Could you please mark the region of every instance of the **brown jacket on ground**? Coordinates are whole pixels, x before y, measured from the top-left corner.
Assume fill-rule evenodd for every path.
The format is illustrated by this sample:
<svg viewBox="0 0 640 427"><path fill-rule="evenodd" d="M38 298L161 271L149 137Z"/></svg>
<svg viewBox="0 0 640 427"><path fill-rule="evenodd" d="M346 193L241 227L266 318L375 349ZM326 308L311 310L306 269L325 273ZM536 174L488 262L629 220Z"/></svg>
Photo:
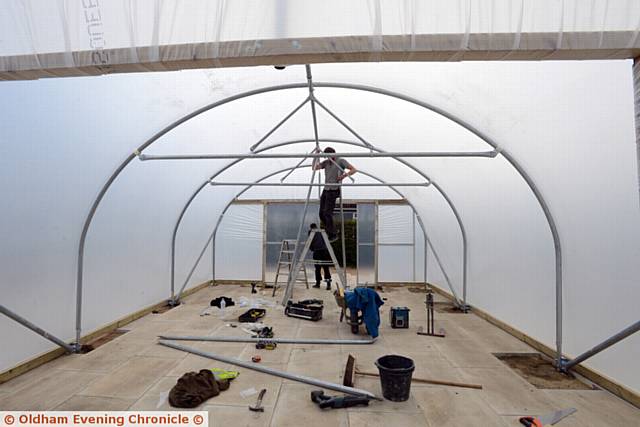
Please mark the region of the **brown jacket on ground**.
<svg viewBox="0 0 640 427"><path fill-rule="evenodd" d="M220 392L229 389L229 380L216 380L211 370L200 370L200 372L189 372L183 375L169 393L169 402L171 406L181 408L192 408L197 406L212 397L217 396Z"/></svg>

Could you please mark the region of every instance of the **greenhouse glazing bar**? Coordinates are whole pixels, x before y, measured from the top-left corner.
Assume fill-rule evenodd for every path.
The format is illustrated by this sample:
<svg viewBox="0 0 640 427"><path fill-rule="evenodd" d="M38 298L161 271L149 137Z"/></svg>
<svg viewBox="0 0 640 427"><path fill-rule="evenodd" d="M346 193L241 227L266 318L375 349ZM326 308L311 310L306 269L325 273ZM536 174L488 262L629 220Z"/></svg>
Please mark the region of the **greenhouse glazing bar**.
<svg viewBox="0 0 640 427"><path fill-rule="evenodd" d="M499 152L493 150L492 151L478 152L455 151L449 152L356 152L334 153L282 153L260 154L243 154L239 153L231 154L205 154L183 155L152 155L138 154L138 158L142 161L159 160L206 160L229 159L271 159L292 158L296 159L305 158L327 158L331 157L354 158L382 158L399 157L403 158L454 157L468 157L495 158Z"/></svg>
<svg viewBox="0 0 640 427"><path fill-rule="evenodd" d="M323 187L327 184L321 183L304 183L282 182L262 182L258 183L246 182L223 182L211 181L208 183L212 186L257 186L280 187ZM392 186L415 187L427 187L431 184L427 182L425 183L391 183L387 184L383 183L339 183L331 184L332 186L347 187L385 187Z"/></svg>

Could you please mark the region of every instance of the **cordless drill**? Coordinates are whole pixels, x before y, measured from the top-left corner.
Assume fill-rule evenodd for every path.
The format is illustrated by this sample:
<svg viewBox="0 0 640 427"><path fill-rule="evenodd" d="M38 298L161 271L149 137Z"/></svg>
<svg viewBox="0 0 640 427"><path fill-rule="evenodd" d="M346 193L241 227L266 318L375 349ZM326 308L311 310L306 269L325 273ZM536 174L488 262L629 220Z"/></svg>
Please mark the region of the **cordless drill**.
<svg viewBox="0 0 640 427"><path fill-rule="evenodd" d="M318 405L321 409L330 408L334 409L339 408L346 408L361 405L368 406L369 402L369 398L364 396L326 396L322 390L315 390L311 392L311 400Z"/></svg>

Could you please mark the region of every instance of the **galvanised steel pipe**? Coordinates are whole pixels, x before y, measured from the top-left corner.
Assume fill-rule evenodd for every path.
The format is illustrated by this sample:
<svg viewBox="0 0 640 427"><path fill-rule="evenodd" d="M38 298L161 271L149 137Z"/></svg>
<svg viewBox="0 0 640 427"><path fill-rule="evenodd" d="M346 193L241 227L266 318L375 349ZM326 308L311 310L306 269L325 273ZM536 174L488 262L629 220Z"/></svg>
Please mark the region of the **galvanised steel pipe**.
<svg viewBox="0 0 640 427"><path fill-rule="evenodd" d="M296 84L280 85L261 88L237 94L207 105L188 114L170 124L155 134L136 149L133 153L129 154L110 176L99 192L91 206L84 222L79 241L78 248L77 266L76 289L76 317L75 321L76 335L75 349L79 353L81 349L80 341L81 337L82 309L82 297L84 258L84 250L88 231L98 206L113 183L130 162L134 160L140 153L166 134L180 125L201 114L210 110L237 100L256 95L270 92L291 89L305 88L305 84Z"/></svg>
<svg viewBox="0 0 640 427"><path fill-rule="evenodd" d="M431 111L450 120L466 129L499 152L509 162L525 181L533 193L541 207L551 231L554 245L555 261L556 309L556 368L561 369L562 361L563 302L562 297L563 293L562 288L563 284L562 255L561 242L555 221L547 204L540 190L524 168L509 152L501 148L491 137L460 118L440 108L412 97L392 91L370 86L353 84L337 83L313 83L317 87L348 89L374 93L402 100ZM463 300L466 306L466 285L463 289ZM463 280L466 284L466 267Z"/></svg>
<svg viewBox="0 0 640 427"><path fill-rule="evenodd" d="M466 290L467 253L468 251L466 230L459 214L455 206L444 190L426 174L406 160L398 158L393 159L403 164L430 182L438 191L449 206L459 226L461 232L463 248L463 290ZM192 195L186 203L181 212L175 224L172 236L171 257L171 300L175 301L174 291L175 275L175 250L177 231L186 211L196 197L206 186L208 182L204 182ZM279 143L264 147L256 151L256 153L293 144L316 142L312 139L299 139ZM340 139L322 138L321 142L335 143L363 147L360 143L352 141ZM210 177L210 180L218 176L226 170L242 161L242 159L237 159L223 167ZM461 307L466 307L466 300L461 304L459 299L450 281L447 284L452 292L457 305ZM212 252L212 281L215 277L215 236L214 234ZM214 232L216 232L221 222L222 218L233 201L233 198L227 205L218 219ZM366 146L372 150L380 152L385 152L373 146ZM438 263L445 276L448 277L441 263ZM423 232L427 240L427 237L424 226L422 223ZM248 188L239 193L236 198L249 189ZM274 176L269 174L267 177ZM403 198L405 197L399 193Z"/></svg>
<svg viewBox="0 0 640 427"><path fill-rule="evenodd" d="M393 187L388 187L402 198L405 199L414 212L421 227L425 241L431 248L438 264L445 278L454 298L456 305L463 308L463 306L458 297L456 292L451 283L448 275L438 256L436 251L427 235L425 226L420 216L411 201L406 198L403 193ZM227 204L219 217L213 232L210 238L207 242L212 241L213 248L212 269L213 273L212 280L215 280L215 239L218 229L225 214L233 202L235 200L251 188L251 186L248 186L231 199ZM290 168L286 168L269 174L256 181L256 183L282 172L299 168L309 167L312 165L305 165L303 166L295 166ZM363 170L359 170L359 173L384 183L384 181L377 177ZM426 272L426 262L427 254L425 250L425 274ZM181 290L179 296L186 285L186 281L185 284ZM426 281L426 273L425 275L425 283ZM432 181L433 185L436 183Z"/></svg>
<svg viewBox="0 0 640 427"><path fill-rule="evenodd" d="M29 329L48 340L61 347L65 350L70 353L75 353L75 348L62 340L44 330L28 320L0 304L0 313L1 313L24 326Z"/></svg>
<svg viewBox="0 0 640 427"><path fill-rule="evenodd" d="M640 330L640 320L616 334L570 361L562 363L562 370L568 370L580 363L581 363L611 346L624 339Z"/></svg>
<svg viewBox="0 0 640 427"><path fill-rule="evenodd" d="M78 249L76 307L76 330L77 342L80 338L81 322L82 289L84 248L87 233L98 206L111 185L127 165L145 149L171 130L191 119L205 112L235 100L259 94L273 91L302 88L308 86L303 83L274 86L253 90L232 96L205 106L183 117L164 128L153 136L127 157L110 177L100 191L93 203L83 226ZM545 215L553 236L556 262L556 325L557 365L561 364L562 326L562 257L560 240L555 223L546 202L533 181L515 159L509 153L501 151L505 158L523 178L536 197ZM375 93L403 100L409 102L438 114L450 120L468 130L493 148L498 149L498 145L494 140L463 120L439 108L411 97L395 92L370 86L336 83L313 83L317 87L322 87L348 89ZM454 213L463 233L463 262L465 266L463 272L463 298L466 305L467 250L466 233L459 214L454 209ZM453 204L445 192L441 194L453 209ZM223 168L217 174L230 167L240 160L236 160ZM173 244L175 247L175 236L179 221L174 232ZM190 201L180 215L183 216ZM191 201L197 195L198 191L192 195ZM441 190L440 186L434 183L434 187ZM413 169L418 171L415 167L405 163ZM396 160L405 162L402 158ZM205 182L202 187L206 186Z"/></svg>
<svg viewBox="0 0 640 427"><path fill-rule="evenodd" d="M158 344L211 359L253 370L270 375L272 375L291 380L352 395L369 397L378 400L382 399L367 391L341 385L305 376L290 373L285 371L281 371L269 368L260 364L242 361L243 360L228 357L173 343L169 341L165 341L159 340Z"/></svg>
<svg viewBox="0 0 640 427"><path fill-rule="evenodd" d="M167 155L151 155L139 154L138 157L140 161L161 160L199 160L222 159L281 159L292 158L296 159L307 158L324 158L337 157L336 153L280 153L258 154L244 154L237 153L233 154L207 154ZM463 157L495 158L498 152L494 150L486 152L378 152L349 152L339 153L339 157L344 158L388 158L392 157L409 158L420 158Z"/></svg>
<svg viewBox="0 0 640 427"><path fill-rule="evenodd" d="M323 187L327 185L324 183L319 184L317 183L304 183L282 182L262 182L258 183L244 182L225 182L211 181L208 183L212 186L257 186L280 187ZM393 186L416 187L426 187L431 184L427 182L425 183L391 183L387 184L379 183L337 183L331 184L332 186L347 187L380 187Z"/></svg>
<svg viewBox="0 0 640 427"><path fill-rule="evenodd" d="M247 185L243 190L236 194L234 198L229 201L219 216L213 231L208 239L199 256L194 264L178 293L175 297L172 294L171 303L175 305L179 302L182 294L194 272L206 249L210 242L212 242L212 281L215 281L215 240L219 226L221 222L233 201L250 189L251 185ZM283 172L304 167L312 167L309 163L308 165L303 165L285 168L270 173L264 176L257 181L256 182L269 178ZM172 257L172 266L175 265L175 258ZM172 283L174 278L172 277Z"/></svg>
<svg viewBox="0 0 640 427"><path fill-rule="evenodd" d="M350 340L328 339L291 338L257 338L237 336L184 336L162 335L158 335L158 338L163 339L177 341L195 341L220 342L258 343L259 342L267 341L285 344L316 344L339 345L366 345L375 343L377 339L360 339Z"/></svg>
<svg viewBox="0 0 640 427"><path fill-rule="evenodd" d="M196 189L180 212L172 233L171 250L171 295L170 300L175 302L175 253L177 232L183 218L187 210L195 198L207 185L209 181L206 181ZM443 189L433 182L434 186L442 196L452 210L460 228L463 242L463 288L466 288L466 261L467 243L466 232L460 216L452 202ZM266 146L255 151L255 153L263 152L268 150L285 146L303 143L316 142L315 139L299 139L279 143ZM409 162L401 158L394 158L394 160L403 164L431 183L430 177ZM362 144L352 141L340 139L323 138L319 141L326 142L357 146L362 148ZM208 179L211 181L228 169L242 161L242 159L237 159L222 167ZM385 151L368 144L366 148L379 152ZM213 265L212 277L215 277L215 261ZM214 243L212 257L215 258L215 245Z"/></svg>

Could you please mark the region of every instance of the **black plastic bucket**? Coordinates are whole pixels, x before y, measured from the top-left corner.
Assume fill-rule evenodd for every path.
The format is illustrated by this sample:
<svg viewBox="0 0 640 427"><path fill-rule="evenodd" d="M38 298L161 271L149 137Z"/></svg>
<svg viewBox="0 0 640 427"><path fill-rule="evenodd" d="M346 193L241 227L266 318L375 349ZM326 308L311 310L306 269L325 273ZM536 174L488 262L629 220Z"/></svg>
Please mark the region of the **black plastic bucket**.
<svg viewBox="0 0 640 427"><path fill-rule="evenodd" d="M383 397L389 400L399 402L408 400L410 395L411 378L415 365L412 359L398 355L388 355L379 358L375 363L379 370L382 391Z"/></svg>

